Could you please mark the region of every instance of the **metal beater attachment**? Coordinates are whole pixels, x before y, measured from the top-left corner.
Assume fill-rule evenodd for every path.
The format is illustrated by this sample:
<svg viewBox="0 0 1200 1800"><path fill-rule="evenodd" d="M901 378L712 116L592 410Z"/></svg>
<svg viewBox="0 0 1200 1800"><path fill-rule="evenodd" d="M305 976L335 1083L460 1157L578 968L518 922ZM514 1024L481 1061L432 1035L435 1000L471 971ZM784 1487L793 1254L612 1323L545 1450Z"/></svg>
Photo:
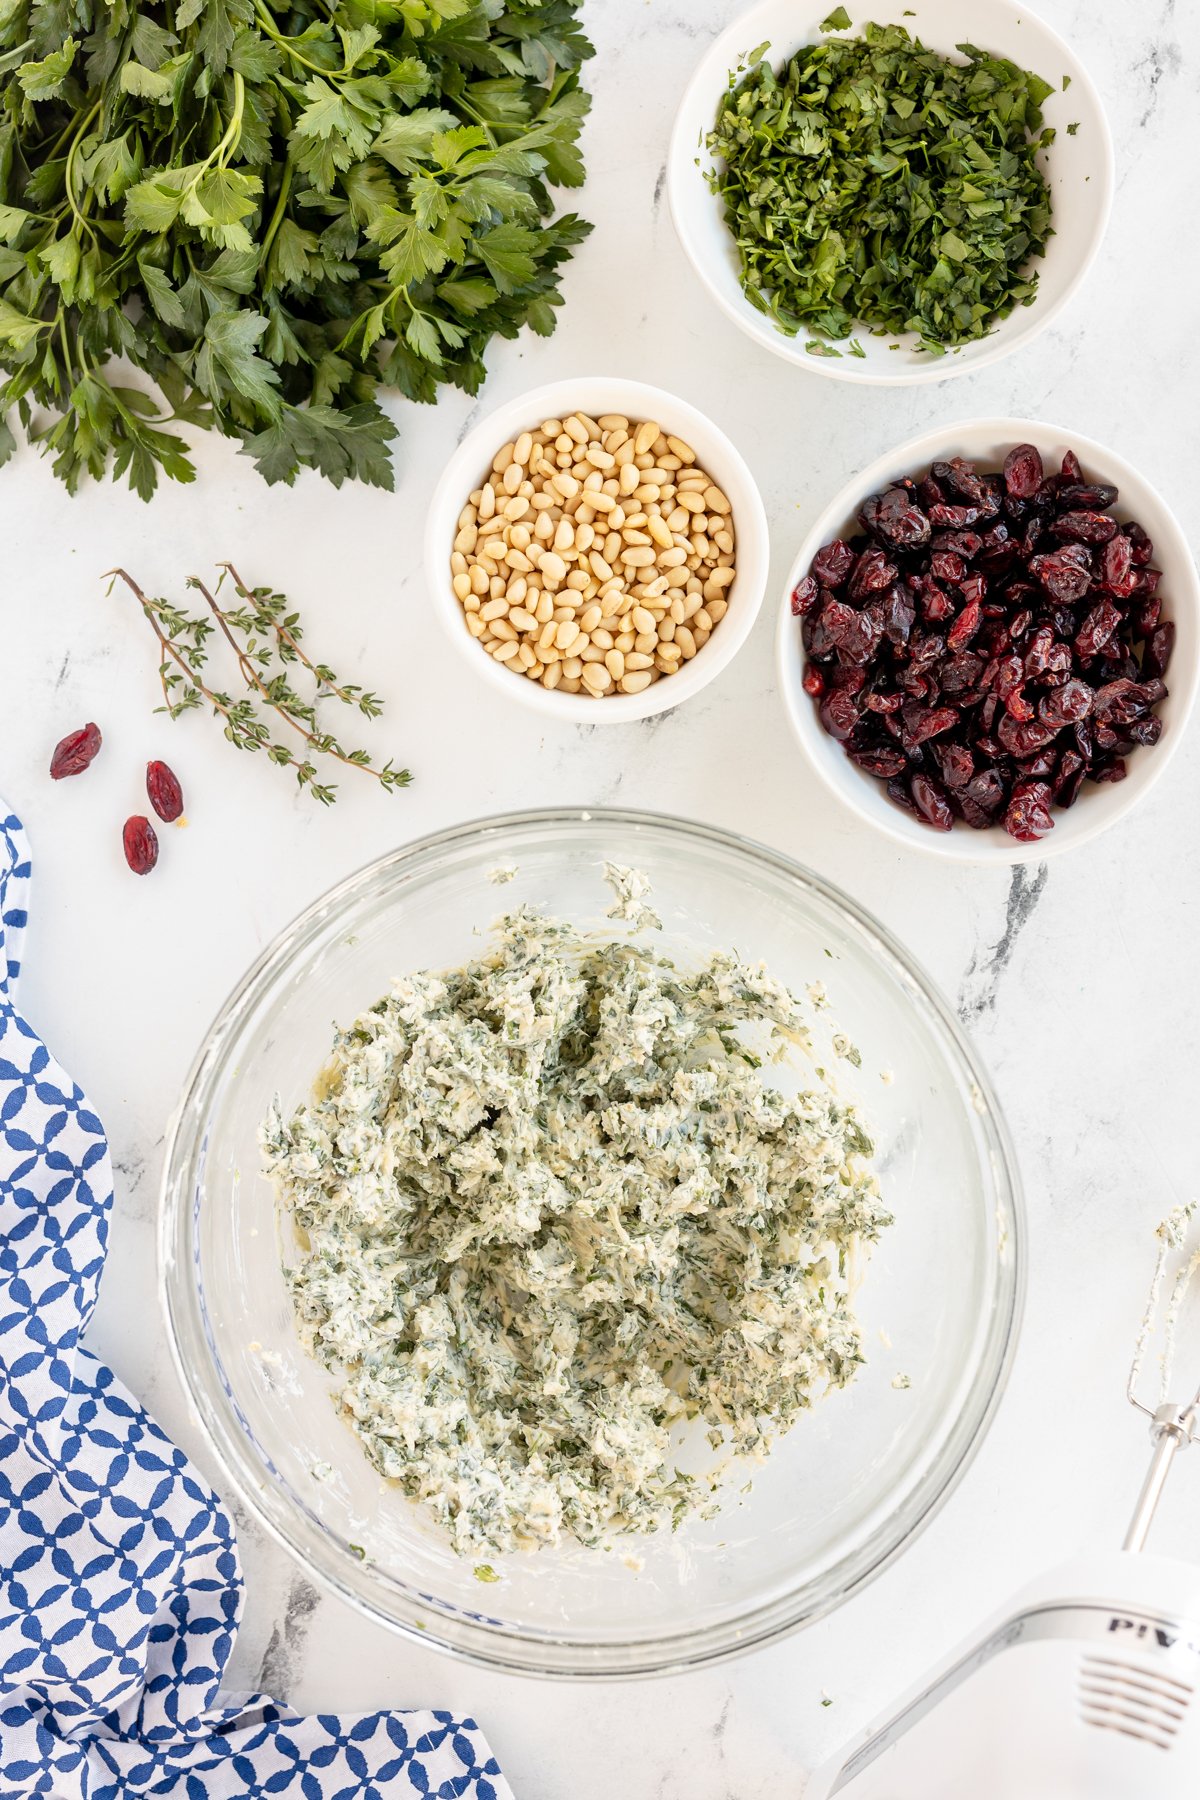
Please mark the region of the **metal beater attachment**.
<svg viewBox="0 0 1200 1800"><path fill-rule="evenodd" d="M1185 1403L1168 1398L1173 1371L1178 1324L1192 1280L1200 1268L1200 1245L1187 1254L1187 1240L1198 1203L1194 1200L1173 1210L1157 1229L1159 1248L1149 1297L1139 1331L1127 1386L1127 1397L1131 1404L1150 1419L1153 1456L1124 1540L1124 1551L1142 1551L1176 1453L1200 1434L1200 1387ZM1158 1358L1160 1374L1157 1405L1147 1405L1137 1392L1148 1347L1155 1331L1169 1264L1175 1256L1179 1257L1162 1321L1162 1347Z"/></svg>

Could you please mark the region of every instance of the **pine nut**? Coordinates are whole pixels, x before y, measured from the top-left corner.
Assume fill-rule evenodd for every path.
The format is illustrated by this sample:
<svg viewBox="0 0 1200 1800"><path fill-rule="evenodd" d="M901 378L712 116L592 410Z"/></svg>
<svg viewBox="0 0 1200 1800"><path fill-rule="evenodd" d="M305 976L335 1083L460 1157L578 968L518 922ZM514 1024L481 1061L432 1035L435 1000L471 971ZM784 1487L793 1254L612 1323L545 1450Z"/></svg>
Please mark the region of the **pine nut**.
<svg viewBox="0 0 1200 1800"><path fill-rule="evenodd" d="M615 691L637 694L694 658L727 610L725 594L735 577L733 506L685 440L665 434L659 422L608 414L597 420L578 410L562 420L548 419L501 447L458 515L450 558L451 585L470 634L500 664L553 690L595 700Z"/></svg>

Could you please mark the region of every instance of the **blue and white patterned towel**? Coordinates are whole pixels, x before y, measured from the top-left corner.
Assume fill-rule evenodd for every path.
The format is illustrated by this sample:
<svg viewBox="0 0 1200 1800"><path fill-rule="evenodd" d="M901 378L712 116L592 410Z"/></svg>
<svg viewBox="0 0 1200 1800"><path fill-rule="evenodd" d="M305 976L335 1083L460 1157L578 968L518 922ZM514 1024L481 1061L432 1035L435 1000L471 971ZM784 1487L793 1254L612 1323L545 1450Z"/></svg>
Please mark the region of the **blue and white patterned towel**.
<svg viewBox="0 0 1200 1800"><path fill-rule="evenodd" d="M218 1693L238 1629L243 1588L231 1522L207 1484L107 1368L81 1347L104 1265L112 1191L111 1165L101 1121L14 1006L31 865L20 823L0 804L0 1800L123 1800L143 1794L186 1800L236 1800L279 1794L291 1800L380 1800L384 1794L511 1800L511 1792L475 1723L430 1710L300 1718L260 1695L237 1699Z"/></svg>

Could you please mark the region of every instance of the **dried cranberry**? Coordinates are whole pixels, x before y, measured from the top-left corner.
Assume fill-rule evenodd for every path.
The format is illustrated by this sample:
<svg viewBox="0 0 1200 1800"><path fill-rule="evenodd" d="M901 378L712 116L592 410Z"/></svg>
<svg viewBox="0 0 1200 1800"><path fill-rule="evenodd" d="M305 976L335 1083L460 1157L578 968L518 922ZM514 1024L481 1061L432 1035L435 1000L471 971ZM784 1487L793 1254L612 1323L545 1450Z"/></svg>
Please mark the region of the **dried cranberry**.
<svg viewBox="0 0 1200 1800"><path fill-rule="evenodd" d="M1160 623L1161 613L1161 603L1156 595L1138 601L1130 615L1130 629L1134 639L1149 639Z"/></svg>
<svg viewBox="0 0 1200 1800"><path fill-rule="evenodd" d="M1091 586L1091 576L1086 566L1081 566L1078 558L1072 554L1072 547L1068 546L1057 552L1035 555L1029 562L1030 570L1053 599L1070 604L1082 598Z"/></svg>
<svg viewBox="0 0 1200 1800"><path fill-rule="evenodd" d="M921 617L929 623L941 623L953 617L956 609L954 601L950 597L932 578L927 578L923 584L920 605Z"/></svg>
<svg viewBox="0 0 1200 1800"><path fill-rule="evenodd" d="M1001 718L997 727L997 736L1004 749L1015 757L1028 757L1052 740L1056 730L1034 719L1020 720L1007 713Z"/></svg>
<svg viewBox="0 0 1200 1800"><path fill-rule="evenodd" d="M927 823L937 829L945 831L952 829L954 817L949 801L943 788L932 778L918 771L911 778L911 791L919 816Z"/></svg>
<svg viewBox="0 0 1200 1800"><path fill-rule="evenodd" d="M839 588L848 577L855 560L854 551L843 540L835 540L816 551L810 572L822 587Z"/></svg>
<svg viewBox="0 0 1200 1800"><path fill-rule="evenodd" d="M1118 488L1105 484L1068 483L1060 488L1057 497L1058 505L1065 509L1079 508L1103 511L1114 505L1118 498Z"/></svg>
<svg viewBox="0 0 1200 1800"><path fill-rule="evenodd" d="M1094 656L1100 648L1108 642L1120 622L1120 614L1110 600L1104 598L1089 611L1075 640L1075 648L1078 655L1083 658Z"/></svg>
<svg viewBox="0 0 1200 1800"><path fill-rule="evenodd" d="M1044 477L1044 467L1041 455L1035 446L1026 443L1016 446L1008 452L1003 467L1003 479L1008 493L1016 498L1029 499L1039 491Z"/></svg>
<svg viewBox="0 0 1200 1800"><path fill-rule="evenodd" d="M1152 714L1130 722L1125 727L1126 735L1136 744L1151 746L1158 742L1164 729L1163 721L1160 716Z"/></svg>
<svg viewBox="0 0 1200 1800"><path fill-rule="evenodd" d="M934 551L930 559L930 572L937 581L952 584L958 584L966 574L967 568L966 562L957 552L950 550Z"/></svg>
<svg viewBox="0 0 1200 1800"><path fill-rule="evenodd" d="M889 586L896 579L897 569L880 548L869 547L860 554L855 563L848 587L849 597L853 600L863 600L869 595Z"/></svg>
<svg viewBox="0 0 1200 1800"><path fill-rule="evenodd" d="M954 728L959 723L959 715L952 707L922 708L911 701L902 708L902 719L904 727L904 745L906 749L914 749L928 740Z"/></svg>
<svg viewBox="0 0 1200 1800"><path fill-rule="evenodd" d="M944 550L954 551L969 562L977 555L982 545L983 540L980 534L970 531L943 531L930 541L933 551Z"/></svg>
<svg viewBox="0 0 1200 1800"><path fill-rule="evenodd" d="M939 527L955 530L965 529L975 524L980 518L979 507L964 505L949 504L942 502L929 507L928 518L930 523Z"/></svg>
<svg viewBox="0 0 1200 1800"><path fill-rule="evenodd" d="M930 521L913 503L909 489L897 486L870 497L860 509L859 518L865 530L877 536L890 547L909 550L927 543L931 534Z"/></svg>
<svg viewBox="0 0 1200 1800"><path fill-rule="evenodd" d="M791 611L794 616L803 616L811 612L819 598L820 592L819 585L811 573L802 577L793 589L791 597Z"/></svg>
<svg viewBox="0 0 1200 1800"><path fill-rule="evenodd" d="M984 668L983 660L974 653L967 651L950 659L943 667L942 678L943 691L947 694L958 694L974 688L981 678Z"/></svg>
<svg viewBox="0 0 1200 1800"><path fill-rule="evenodd" d="M1146 644L1142 659L1142 668L1146 674L1160 678L1165 674L1171 659L1176 637L1176 628L1173 622L1166 621L1153 631Z"/></svg>
<svg viewBox="0 0 1200 1800"><path fill-rule="evenodd" d="M1093 691L1086 683L1078 679L1071 679L1059 687L1052 689L1039 704L1038 715L1044 724L1058 730L1088 716L1092 710L1095 698Z"/></svg>
<svg viewBox="0 0 1200 1800"><path fill-rule="evenodd" d="M947 633L947 648L954 653L965 648L979 629L982 616L982 606L980 601L974 600L964 608Z"/></svg>
<svg viewBox="0 0 1200 1800"><path fill-rule="evenodd" d="M953 458L944 465L945 472L942 479L959 497L977 505L984 503L988 496L984 481L973 464L961 458Z"/></svg>
<svg viewBox="0 0 1200 1800"><path fill-rule="evenodd" d="M1004 828L1015 840L1023 842L1035 842L1053 828L1053 822L1050 811L1050 789L1041 783L1031 783L1023 793L1015 791L1004 814Z"/></svg>
<svg viewBox="0 0 1200 1800"><path fill-rule="evenodd" d="M50 776L54 781L79 774L88 768L101 748L102 736L98 727L90 722L84 726L60 740L53 752L50 764Z"/></svg>
<svg viewBox="0 0 1200 1800"><path fill-rule="evenodd" d="M160 819L169 823L179 820L183 813L183 799L181 786L175 774L164 761L152 761L147 764L146 780L147 792L153 808Z"/></svg>
<svg viewBox="0 0 1200 1800"><path fill-rule="evenodd" d="M953 790L963 788L975 774L975 762L971 752L966 746L951 742L932 741L929 746L929 754L936 766L947 788Z"/></svg>
<svg viewBox="0 0 1200 1800"><path fill-rule="evenodd" d="M1123 534L1114 535L1104 546L1099 557L1098 581L1110 591L1124 597L1133 592L1132 565L1132 549L1129 538Z"/></svg>
<svg viewBox="0 0 1200 1800"><path fill-rule="evenodd" d="M1051 806L1071 804L1088 773L1119 780L1127 751L1156 742L1163 728L1155 713L1175 632L1161 617L1152 543L1137 524L1122 526L1108 512L1118 496L1108 484L1085 481L1076 459L1066 454L1059 474L1048 475L1035 447L1016 445L1001 475L982 471L961 457L939 462L920 480L903 478L867 498L859 512L864 535L824 545L792 596L808 661L804 678L823 724L864 771L885 782L891 798L942 830L957 818L980 830L1001 819L1022 840L1034 840L1051 827Z"/></svg>
<svg viewBox="0 0 1200 1800"><path fill-rule="evenodd" d="M867 772L881 779L886 779L900 774L907 765L907 759L901 751L884 748L867 750L849 749L848 754L851 760Z"/></svg>
<svg viewBox="0 0 1200 1800"><path fill-rule="evenodd" d="M1084 759L1076 750L1068 749L1063 752L1052 786L1053 797L1059 806L1068 807L1073 804L1083 780L1087 766Z"/></svg>
<svg viewBox="0 0 1200 1800"><path fill-rule="evenodd" d="M819 716L824 729L836 739L843 740L851 735L858 721L859 713L854 697L843 690L833 690L821 699L819 710Z"/></svg>
<svg viewBox="0 0 1200 1800"><path fill-rule="evenodd" d="M145 875L155 867L158 859L158 838L153 828L145 816L133 816L128 819L123 828L123 849L128 866L135 874Z"/></svg>
<svg viewBox="0 0 1200 1800"><path fill-rule="evenodd" d="M912 599L903 587L895 583L886 591L882 601L884 633L893 644L899 647L907 644L915 621L916 611Z"/></svg>
<svg viewBox="0 0 1200 1800"><path fill-rule="evenodd" d="M1093 768L1090 773L1092 780L1099 783L1112 782L1118 782L1125 779L1127 774L1127 766L1124 758L1117 756L1109 759L1105 762Z"/></svg>
<svg viewBox="0 0 1200 1800"><path fill-rule="evenodd" d="M1097 512L1078 510L1061 514L1051 523L1051 530L1058 536L1068 540L1088 544L1104 544L1116 536L1118 531L1117 522L1109 515Z"/></svg>

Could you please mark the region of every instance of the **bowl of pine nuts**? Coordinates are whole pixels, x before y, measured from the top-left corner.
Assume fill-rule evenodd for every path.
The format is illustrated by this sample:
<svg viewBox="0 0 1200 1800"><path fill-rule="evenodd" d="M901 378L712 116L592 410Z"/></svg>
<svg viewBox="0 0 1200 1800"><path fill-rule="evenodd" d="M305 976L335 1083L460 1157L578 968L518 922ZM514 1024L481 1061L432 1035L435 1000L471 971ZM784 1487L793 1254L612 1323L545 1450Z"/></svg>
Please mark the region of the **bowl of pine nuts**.
<svg viewBox="0 0 1200 1800"><path fill-rule="evenodd" d="M426 578L451 635L476 671L498 690L544 714L575 722L627 722L668 710L686 700L720 673L745 641L763 601L769 553L767 522L760 494L743 458L722 431L693 405L652 386L617 378L595 377L559 382L526 394L497 409L462 441L440 479L427 519Z"/></svg>

